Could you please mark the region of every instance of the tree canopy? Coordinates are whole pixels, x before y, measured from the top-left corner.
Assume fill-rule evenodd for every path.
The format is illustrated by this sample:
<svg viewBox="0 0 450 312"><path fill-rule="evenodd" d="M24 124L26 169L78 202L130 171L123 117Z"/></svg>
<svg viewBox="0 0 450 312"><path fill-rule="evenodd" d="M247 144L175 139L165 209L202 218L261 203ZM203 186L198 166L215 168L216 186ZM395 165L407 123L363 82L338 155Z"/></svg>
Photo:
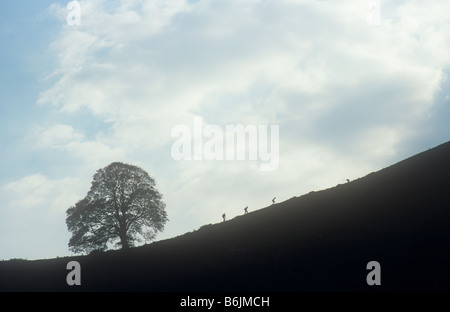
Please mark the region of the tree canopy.
<svg viewBox="0 0 450 312"><path fill-rule="evenodd" d="M91 187L85 198L79 201L66 211L66 222L68 229L72 234L69 243L69 249L74 252L89 252L95 250L105 250L112 246L120 246L123 250L133 246L137 242L153 240L158 232L163 231L164 225L168 220L165 210L165 204L162 200L162 195L156 190L154 179L150 177L148 173L139 167L118 162L114 162L104 168L98 170L93 177Z"/></svg>

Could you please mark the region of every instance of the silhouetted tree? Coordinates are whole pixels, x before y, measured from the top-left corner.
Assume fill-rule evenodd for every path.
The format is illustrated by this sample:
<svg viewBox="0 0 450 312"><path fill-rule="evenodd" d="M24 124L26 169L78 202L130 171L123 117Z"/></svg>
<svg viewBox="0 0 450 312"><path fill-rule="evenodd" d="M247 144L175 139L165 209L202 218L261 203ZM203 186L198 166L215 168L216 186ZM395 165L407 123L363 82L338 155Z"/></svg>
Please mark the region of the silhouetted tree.
<svg viewBox="0 0 450 312"><path fill-rule="evenodd" d="M107 244L114 243L122 249L126 249L133 246L135 241L141 241L143 237L147 241L154 239L157 233L164 229L164 225L168 220L165 210L165 204L162 200L162 196L155 188L155 182L146 171L138 167L118 162L114 162L95 173L90 190L84 198L67 210L66 224L72 236L69 242L69 249L74 252L89 252L93 250L104 250L108 248Z"/></svg>

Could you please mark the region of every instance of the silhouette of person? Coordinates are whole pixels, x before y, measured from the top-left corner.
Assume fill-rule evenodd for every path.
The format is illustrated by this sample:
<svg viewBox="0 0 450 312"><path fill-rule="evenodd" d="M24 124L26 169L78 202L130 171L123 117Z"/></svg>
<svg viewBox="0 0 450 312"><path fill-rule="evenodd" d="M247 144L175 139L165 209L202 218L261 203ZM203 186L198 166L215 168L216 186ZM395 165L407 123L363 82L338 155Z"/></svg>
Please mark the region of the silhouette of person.
<svg viewBox="0 0 450 312"><path fill-rule="evenodd" d="M225 212L222 216L223 220L224 223L226 220L226 215Z"/></svg>
<svg viewBox="0 0 450 312"><path fill-rule="evenodd" d="M351 181L348 179L346 179L347 183Z"/></svg>
<svg viewBox="0 0 450 312"><path fill-rule="evenodd" d="M244 209L244 213L247 214L248 212L248 207L247 205Z"/></svg>
<svg viewBox="0 0 450 312"><path fill-rule="evenodd" d="M275 204L275 200L276 198L275 196L272 200L272 203Z"/></svg>

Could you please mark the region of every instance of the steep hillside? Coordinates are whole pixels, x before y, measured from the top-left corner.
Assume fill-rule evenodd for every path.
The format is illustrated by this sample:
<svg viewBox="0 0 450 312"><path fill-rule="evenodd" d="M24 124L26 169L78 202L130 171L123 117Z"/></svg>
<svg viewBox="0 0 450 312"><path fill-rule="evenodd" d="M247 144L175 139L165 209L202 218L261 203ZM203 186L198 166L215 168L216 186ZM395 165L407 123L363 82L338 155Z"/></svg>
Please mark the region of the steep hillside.
<svg viewBox="0 0 450 312"><path fill-rule="evenodd" d="M88 256L32 261L7 261L0 263L0 290L81 291L99 290L154 291L367 291L450 290L450 142L439 146L360 179L319 192L314 192L237 217L227 222L204 226L197 231L123 252L117 251ZM69 287L66 283L66 265L71 259L81 263L82 285ZM381 286L367 286L367 263L374 260L381 264Z"/></svg>

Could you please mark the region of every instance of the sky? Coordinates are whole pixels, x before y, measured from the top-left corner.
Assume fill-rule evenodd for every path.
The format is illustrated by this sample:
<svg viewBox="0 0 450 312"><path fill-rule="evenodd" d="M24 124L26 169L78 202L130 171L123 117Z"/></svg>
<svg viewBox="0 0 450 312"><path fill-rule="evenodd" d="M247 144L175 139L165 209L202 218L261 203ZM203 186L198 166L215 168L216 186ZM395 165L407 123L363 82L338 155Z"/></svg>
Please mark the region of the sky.
<svg viewBox="0 0 450 312"><path fill-rule="evenodd" d="M362 177L450 139L450 34L450 1L279 0L275 1L255 0L151 0L79 1L79 15L69 1L33 0L15 1L3 0L0 6L0 259L22 258L33 259L69 256L68 243L70 236L65 223L66 210L87 194L95 171L115 161L136 165L147 171L156 181L156 187L163 195L169 220L157 240L171 238L197 229L206 224L221 222L223 212L230 219L243 213L246 205L250 212L270 205L275 195L278 202ZM210 128L225 133L229 124L255 128L277 126L276 151L274 141L267 145L280 158L273 170L261 171L262 158L185 160L172 156L175 142L174 129L190 129L192 136L199 120L201 129ZM203 143L212 138L204 136Z"/></svg>

